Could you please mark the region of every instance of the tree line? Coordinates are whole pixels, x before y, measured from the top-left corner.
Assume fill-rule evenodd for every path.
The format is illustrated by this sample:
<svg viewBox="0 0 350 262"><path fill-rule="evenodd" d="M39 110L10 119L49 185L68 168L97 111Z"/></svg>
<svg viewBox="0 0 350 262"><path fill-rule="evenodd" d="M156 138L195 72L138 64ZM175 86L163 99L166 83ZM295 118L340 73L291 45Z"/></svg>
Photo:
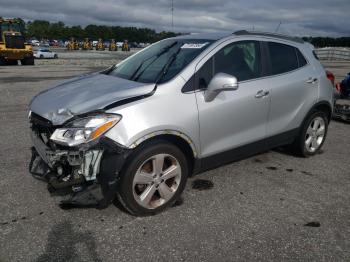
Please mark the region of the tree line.
<svg viewBox="0 0 350 262"><path fill-rule="evenodd" d="M311 43L316 47L318 48L327 47L350 47L350 37L341 37L337 38L323 37L303 37L304 41L307 41Z"/></svg>
<svg viewBox="0 0 350 262"><path fill-rule="evenodd" d="M131 42L138 42L151 43L166 38L176 36L176 33L163 31L158 33L154 30L147 28L113 26L95 25L87 25L86 27L76 26L67 26L62 22L49 23L49 21L39 20L26 22L26 29L25 34L27 39L34 38L39 40L46 39L53 39L68 40L72 37L81 40L85 38L96 40L100 38L106 40L111 39L115 39L119 41L128 40Z"/></svg>
<svg viewBox="0 0 350 262"><path fill-rule="evenodd" d="M158 33L153 29L145 28L129 27L113 26L95 25L91 24L84 27L79 26L68 26L61 22L50 23L49 21L41 20L33 20L35 21L30 21L25 24L26 31L25 34L28 39L34 37L39 40L44 39L56 39L67 40L73 37L81 40L85 38L89 38L95 40L101 38L105 40L114 39L121 41L127 39L131 42L147 42L151 43L162 39L179 35L175 33L163 31ZM330 38L332 37L303 37L304 40L310 42L316 47L324 47L328 46L339 47L350 47L350 37Z"/></svg>

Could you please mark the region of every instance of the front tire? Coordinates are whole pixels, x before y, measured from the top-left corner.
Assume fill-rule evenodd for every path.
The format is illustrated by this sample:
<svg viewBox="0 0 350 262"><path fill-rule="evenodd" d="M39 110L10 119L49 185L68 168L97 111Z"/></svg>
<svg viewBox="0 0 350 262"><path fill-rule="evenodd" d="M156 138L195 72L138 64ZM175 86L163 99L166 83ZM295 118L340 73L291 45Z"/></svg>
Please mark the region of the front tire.
<svg viewBox="0 0 350 262"><path fill-rule="evenodd" d="M10 66L17 65L18 65L18 61L16 60L7 60L6 63L6 65L12 65Z"/></svg>
<svg viewBox="0 0 350 262"><path fill-rule="evenodd" d="M34 65L34 58L33 56L31 57L25 58L21 60L21 64L24 65Z"/></svg>
<svg viewBox="0 0 350 262"><path fill-rule="evenodd" d="M129 161L122 172L117 194L119 202L124 206L127 211L134 215L141 216L153 215L162 211L173 204L184 190L188 175L188 164L185 156L180 149L166 141L160 140L155 140L140 146L135 151L128 159Z"/></svg>
<svg viewBox="0 0 350 262"><path fill-rule="evenodd" d="M325 113L321 111L314 111L307 117L303 124L300 132L298 136L292 145L295 152L297 154L304 157L308 157L317 154L323 145L326 138L327 133L328 129L328 123L329 121Z"/></svg>

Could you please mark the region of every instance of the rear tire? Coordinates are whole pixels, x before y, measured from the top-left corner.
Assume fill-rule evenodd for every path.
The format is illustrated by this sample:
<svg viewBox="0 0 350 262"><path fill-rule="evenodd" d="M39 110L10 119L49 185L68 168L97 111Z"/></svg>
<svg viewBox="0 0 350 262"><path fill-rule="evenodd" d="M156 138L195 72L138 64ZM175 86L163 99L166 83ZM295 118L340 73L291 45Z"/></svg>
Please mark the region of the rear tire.
<svg viewBox="0 0 350 262"><path fill-rule="evenodd" d="M153 215L162 211L173 204L179 198L185 187L189 171L187 159L180 149L174 145L162 140L155 140L138 147L131 155L128 159L125 168L122 169L120 181L117 192L118 200L131 215L144 216Z"/></svg>
<svg viewBox="0 0 350 262"><path fill-rule="evenodd" d="M323 145L327 134L329 121L326 114L321 111L314 111L308 115L302 126L299 134L292 145L291 145L294 152L298 155L304 157L308 157L317 154Z"/></svg>
<svg viewBox="0 0 350 262"><path fill-rule="evenodd" d="M54 59L57 59L58 57L56 53L54 56Z"/></svg>

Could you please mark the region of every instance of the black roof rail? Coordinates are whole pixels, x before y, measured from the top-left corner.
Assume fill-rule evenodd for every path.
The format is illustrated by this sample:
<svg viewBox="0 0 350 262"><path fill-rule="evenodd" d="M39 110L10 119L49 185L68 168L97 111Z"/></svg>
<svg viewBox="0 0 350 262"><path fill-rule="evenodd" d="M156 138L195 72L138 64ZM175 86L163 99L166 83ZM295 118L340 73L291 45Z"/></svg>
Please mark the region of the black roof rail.
<svg viewBox="0 0 350 262"><path fill-rule="evenodd" d="M280 34L272 33L265 32L253 31L240 30L233 33L235 35L239 36L243 35L260 36L272 37L281 39L295 42L300 43L304 43L304 42L301 38L293 37L288 36Z"/></svg>

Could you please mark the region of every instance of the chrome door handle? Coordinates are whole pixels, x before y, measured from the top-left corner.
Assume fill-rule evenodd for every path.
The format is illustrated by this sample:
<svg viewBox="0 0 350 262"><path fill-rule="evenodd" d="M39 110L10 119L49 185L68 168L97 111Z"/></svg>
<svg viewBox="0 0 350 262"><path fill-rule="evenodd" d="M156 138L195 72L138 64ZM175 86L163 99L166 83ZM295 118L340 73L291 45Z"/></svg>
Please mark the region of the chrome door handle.
<svg viewBox="0 0 350 262"><path fill-rule="evenodd" d="M318 81L318 79L316 78L311 77L309 78L304 82L312 84Z"/></svg>
<svg viewBox="0 0 350 262"><path fill-rule="evenodd" d="M269 91L260 90L256 93L255 98L262 98L269 95Z"/></svg>

